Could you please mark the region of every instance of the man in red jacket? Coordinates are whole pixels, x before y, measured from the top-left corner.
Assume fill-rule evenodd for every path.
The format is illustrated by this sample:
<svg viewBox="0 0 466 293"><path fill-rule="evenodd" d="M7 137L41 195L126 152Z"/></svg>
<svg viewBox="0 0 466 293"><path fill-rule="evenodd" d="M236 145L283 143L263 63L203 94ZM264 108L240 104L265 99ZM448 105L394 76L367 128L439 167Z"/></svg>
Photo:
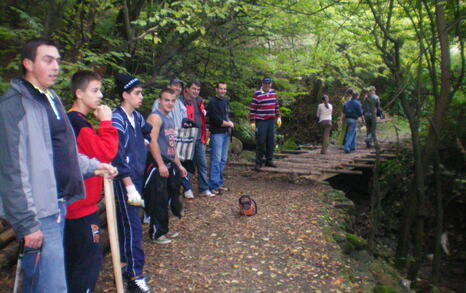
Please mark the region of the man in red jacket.
<svg viewBox="0 0 466 293"><path fill-rule="evenodd" d="M65 226L64 239L68 292L93 292L96 284L102 261L102 247L98 203L101 199L101 195L103 179L99 175L85 180L86 198L75 202L67 207ZM73 105L68 114L75 133L79 152L91 158L95 158L102 162L107 163L111 162L118 152L118 134L116 129L112 124L112 112L110 107L99 104L103 96L101 90L101 76L91 71L79 71L73 75L71 82L71 88L75 99ZM92 109L99 123L99 128L97 133L86 116Z"/></svg>

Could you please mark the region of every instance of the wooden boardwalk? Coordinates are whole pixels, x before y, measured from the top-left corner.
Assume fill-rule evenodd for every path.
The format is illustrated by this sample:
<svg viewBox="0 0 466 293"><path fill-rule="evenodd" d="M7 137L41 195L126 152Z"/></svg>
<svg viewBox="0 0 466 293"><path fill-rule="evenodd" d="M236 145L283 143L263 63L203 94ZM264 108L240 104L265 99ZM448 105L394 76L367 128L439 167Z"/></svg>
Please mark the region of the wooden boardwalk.
<svg viewBox="0 0 466 293"><path fill-rule="evenodd" d="M320 146L304 146L297 150L286 150L276 154L274 162L278 168L266 167L262 167L260 171L265 172L286 173L299 175L311 180L322 181L340 174L362 174L362 168L372 168L375 163L376 157L374 148L366 148L365 144L358 143L355 151L349 153L345 153L339 148L330 144L326 154L320 154ZM380 159L385 160L396 157L394 145L390 143L381 145L381 150ZM254 167L254 163L250 162L230 162L229 165L238 165Z"/></svg>

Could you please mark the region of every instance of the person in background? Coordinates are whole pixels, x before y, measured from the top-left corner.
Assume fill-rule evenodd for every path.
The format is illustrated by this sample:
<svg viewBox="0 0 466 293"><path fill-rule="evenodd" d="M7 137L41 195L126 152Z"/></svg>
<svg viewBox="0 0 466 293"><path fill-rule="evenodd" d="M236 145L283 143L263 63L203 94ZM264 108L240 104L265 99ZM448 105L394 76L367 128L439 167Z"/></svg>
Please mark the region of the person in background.
<svg viewBox="0 0 466 293"><path fill-rule="evenodd" d="M56 293L67 292L63 243L64 221L66 206L84 198L85 194L83 179L94 176L94 170L108 171L110 177L117 175L117 170L110 165L77 153L76 141L73 129L59 97L51 88L58 78L61 58L55 42L45 39L30 39L21 50L21 63L24 76L11 81L9 90L0 98L0 160L0 216L11 224L18 240L24 247L24 255L22 259L23 285L23 292L52 292Z"/></svg>
<svg viewBox="0 0 466 293"><path fill-rule="evenodd" d="M199 128L198 136L195 143L193 161L198 173L198 182L199 196L212 197L216 195L210 191L208 181L207 170L206 149L205 145L207 141L206 113L203 100L199 95L201 86L201 83L197 81L190 81L184 91L184 95L181 99L187 110L187 118L195 123Z"/></svg>
<svg viewBox="0 0 466 293"><path fill-rule="evenodd" d="M348 153L355 150L356 142L357 130L357 126L358 118L362 116L363 112L362 111L361 103L359 101L359 93L352 91L352 98L344 104L344 108L343 110L345 117L345 122L347 125L347 129L344 144L344 153Z"/></svg>
<svg viewBox="0 0 466 293"><path fill-rule="evenodd" d="M249 115L251 128L256 134L256 159L255 170L258 172L264 163L264 155L265 157L265 166L277 168L277 167L273 162L273 154L275 147L275 123L279 128L281 125L281 120L277 95L274 89L272 89L272 79L269 77L265 77L262 81L262 86L253 96L249 109Z"/></svg>
<svg viewBox="0 0 466 293"><path fill-rule="evenodd" d="M336 140L336 145L342 148L343 148L344 143L347 130L347 126L345 122L345 118L343 108L345 103L351 99L354 92L353 88L348 88L345 92L344 96L342 99L342 104L341 102L342 107L342 111L338 122L339 131Z"/></svg>
<svg viewBox="0 0 466 293"><path fill-rule="evenodd" d="M332 114L333 108L331 104L329 102L329 98L327 95L323 95L322 99L322 103L318 105L317 110L316 117L318 118L318 122L321 127L323 131L322 143L321 154L326 154L329 142L329 138L332 126Z"/></svg>
<svg viewBox="0 0 466 293"><path fill-rule="evenodd" d="M65 262L68 288L68 292L94 292L103 258L98 202L101 200L103 181L101 176L85 179L86 198L75 202L67 206L65 225L64 240L66 263ZM101 89L101 78L97 73L90 71L78 71L71 78L71 88L74 98L73 106L67 113L75 134L79 152L91 158L95 158L102 162L108 163L112 161L118 151L118 134L116 128L112 126L112 112L109 107L100 103L103 96ZM94 115L99 122L98 132L94 129L93 125L88 121L87 116L90 111L94 111Z"/></svg>
<svg viewBox="0 0 466 293"><path fill-rule="evenodd" d="M127 264L123 269L124 276L128 278L128 292L150 292L150 288L143 275L144 260L142 224L140 218L141 206L143 202L141 197L147 153L146 142L150 142L151 125L146 123L142 115L136 110L143 104L142 83L135 77L119 72L115 77L118 91L120 95L121 103L113 112L112 121L118 131L119 141L118 153L112 163L118 168L120 174L114 184L116 203L116 211L118 226L120 250L122 262Z"/></svg>
<svg viewBox="0 0 466 293"><path fill-rule="evenodd" d="M380 116L381 111L380 104L380 100L376 93L376 89L373 85L368 88L368 95L363 98L362 104L365 124L366 124L366 136L365 141L367 148L373 147L375 134L377 118L376 117Z"/></svg>
<svg viewBox="0 0 466 293"><path fill-rule="evenodd" d="M216 88L216 96L210 100L207 106L207 116L209 120L211 155L210 176L209 188L216 194L229 190L224 184L223 170L227 162L230 139L230 131L234 128L234 123L229 118L229 101L226 97L227 89L227 84L224 82L218 82Z"/></svg>

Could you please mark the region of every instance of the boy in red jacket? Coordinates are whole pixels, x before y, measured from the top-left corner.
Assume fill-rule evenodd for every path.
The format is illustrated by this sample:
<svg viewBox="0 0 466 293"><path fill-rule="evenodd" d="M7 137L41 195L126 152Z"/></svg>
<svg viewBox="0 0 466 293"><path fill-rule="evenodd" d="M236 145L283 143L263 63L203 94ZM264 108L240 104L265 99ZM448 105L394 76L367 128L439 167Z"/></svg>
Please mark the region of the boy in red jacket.
<svg viewBox="0 0 466 293"><path fill-rule="evenodd" d="M67 207L64 237L66 274L68 286L68 292L93 292L96 284L102 261L102 249L98 203L101 199L101 195L103 180L99 175L85 180L86 198L73 203ZM118 134L116 129L112 124L112 111L108 106L99 104L102 98L101 85L101 76L91 71L79 71L72 76L71 87L74 97L74 103L68 114L76 136L78 151L90 158L95 158L104 163L110 163L116 155L118 150ZM87 119L86 115L92 110L99 123L99 131L94 130L93 126Z"/></svg>

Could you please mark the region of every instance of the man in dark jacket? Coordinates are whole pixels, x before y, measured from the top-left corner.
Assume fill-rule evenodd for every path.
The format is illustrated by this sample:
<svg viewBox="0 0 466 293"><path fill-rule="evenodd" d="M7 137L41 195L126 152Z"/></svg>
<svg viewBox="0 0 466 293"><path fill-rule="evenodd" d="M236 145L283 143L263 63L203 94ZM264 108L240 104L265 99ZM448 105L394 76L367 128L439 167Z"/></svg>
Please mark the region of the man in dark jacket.
<svg viewBox="0 0 466 293"><path fill-rule="evenodd" d="M226 191L229 189L224 186L223 170L227 162L230 139L230 130L234 127L234 123L229 118L229 100L226 98L227 86L226 82L218 82L216 88L216 96L210 100L207 106L207 116L209 120L211 155L210 178L209 187L213 193L219 193L222 191Z"/></svg>
<svg viewBox="0 0 466 293"><path fill-rule="evenodd" d="M345 136L344 145L344 153L348 153L355 150L356 142L357 130L357 126L358 118L363 115L361 103L359 101L359 93L353 91L351 100L347 101L344 105L343 111L345 115L345 120L347 127L347 131Z"/></svg>
<svg viewBox="0 0 466 293"><path fill-rule="evenodd" d="M374 139L375 135L377 118L376 117L380 116L381 111L380 104L380 100L376 93L376 89L373 85L368 88L368 95L364 97L362 104L363 109L363 113L366 126L366 136L365 141L368 148L372 147L374 143Z"/></svg>
<svg viewBox="0 0 466 293"><path fill-rule="evenodd" d="M96 169L109 171L112 176L116 175L116 169L111 166L77 153L76 142L73 130L59 97L51 88L58 78L60 55L54 41L42 39L32 39L26 43L21 52L21 61L24 77L12 80L10 89L0 98L0 180L0 217L6 218L14 228L18 240L24 243L25 251L22 262L24 275L23 292L67 292L64 262L63 238L65 206L84 198L83 177L92 177Z"/></svg>

